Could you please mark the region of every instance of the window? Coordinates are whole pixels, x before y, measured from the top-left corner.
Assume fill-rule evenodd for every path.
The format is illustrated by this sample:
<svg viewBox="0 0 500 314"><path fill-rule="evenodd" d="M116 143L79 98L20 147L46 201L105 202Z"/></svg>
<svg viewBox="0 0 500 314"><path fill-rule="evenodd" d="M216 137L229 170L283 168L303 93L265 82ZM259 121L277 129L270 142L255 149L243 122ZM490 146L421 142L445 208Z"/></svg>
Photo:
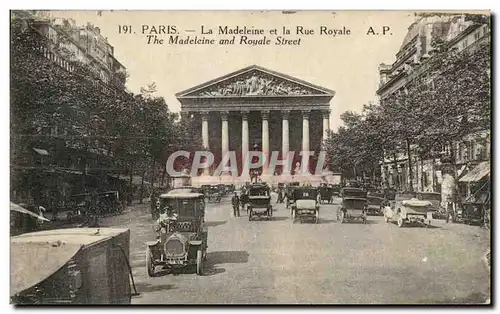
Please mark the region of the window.
<svg viewBox="0 0 500 314"><path fill-rule="evenodd" d="M470 158L471 160L475 160L476 158L476 145L475 141L470 141L469 150L470 148Z"/></svg>
<svg viewBox="0 0 500 314"><path fill-rule="evenodd" d="M481 31L481 28L479 31L474 34L474 39L477 40L480 38L481 34L480 35Z"/></svg>
<svg viewBox="0 0 500 314"><path fill-rule="evenodd" d="M468 41L466 38L462 43L462 49L465 49L468 45Z"/></svg>
<svg viewBox="0 0 500 314"><path fill-rule="evenodd" d="M429 185L429 181L428 174L427 172L423 172L422 175L422 183L424 187L425 187Z"/></svg>

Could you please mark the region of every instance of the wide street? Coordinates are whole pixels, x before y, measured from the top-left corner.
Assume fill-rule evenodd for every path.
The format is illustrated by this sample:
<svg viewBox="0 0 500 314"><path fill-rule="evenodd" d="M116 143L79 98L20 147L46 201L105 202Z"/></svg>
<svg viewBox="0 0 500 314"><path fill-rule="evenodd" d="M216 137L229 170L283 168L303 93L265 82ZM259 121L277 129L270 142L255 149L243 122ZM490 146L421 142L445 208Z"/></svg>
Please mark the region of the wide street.
<svg viewBox="0 0 500 314"><path fill-rule="evenodd" d="M369 216L367 225L356 222L341 224L335 218L336 205L321 205L321 220L319 224L299 223L292 224L288 210L280 203L271 221L250 221L244 212L240 218L231 217L230 199L226 196L220 204L209 203L205 218L209 227L208 242L208 258L205 276L197 276L193 271L177 275L167 274L152 278L147 276L145 265L145 241L154 240L153 223L149 210L149 203L134 206L122 215L103 219L100 225L131 228L130 256L135 282L140 295L132 299L132 304L220 304L225 303L296 304L340 304L447 303L484 302L489 286L489 274L482 259L489 246L489 232L478 227L434 221L433 228L409 227L399 228L394 224L384 222L382 217Z"/></svg>

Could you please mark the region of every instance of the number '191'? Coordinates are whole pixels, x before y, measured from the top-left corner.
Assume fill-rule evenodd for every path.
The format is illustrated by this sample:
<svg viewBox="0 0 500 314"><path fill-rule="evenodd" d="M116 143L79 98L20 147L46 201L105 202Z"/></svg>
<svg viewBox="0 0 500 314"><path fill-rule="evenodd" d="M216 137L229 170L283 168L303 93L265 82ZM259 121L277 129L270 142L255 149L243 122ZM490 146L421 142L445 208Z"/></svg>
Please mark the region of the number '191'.
<svg viewBox="0 0 500 314"><path fill-rule="evenodd" d="M130 34L132 33L132 29L131 25L119 25L118 28L119 28L118 31L119 29L119 34Z"/></svg>

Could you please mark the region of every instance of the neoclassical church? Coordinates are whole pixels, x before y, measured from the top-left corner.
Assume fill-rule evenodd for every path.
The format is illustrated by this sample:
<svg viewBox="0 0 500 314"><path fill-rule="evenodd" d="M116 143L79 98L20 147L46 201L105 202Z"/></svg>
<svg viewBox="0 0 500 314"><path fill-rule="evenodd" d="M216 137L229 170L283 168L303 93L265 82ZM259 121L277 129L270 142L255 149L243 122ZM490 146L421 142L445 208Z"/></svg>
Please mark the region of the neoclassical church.
<svg viewBox="0 0 500 314"><path fill-rule="evenodd" d="M290 180L311 181L320 180L319 175L311 176L307 173L314 173L319 152L329 127L330 102L336 93L332 90L312 84L294 77L258 66L252 65L180 92L175 95L181 104L181 112L192 117L195 123L200 125L199 134L205 148L215 155L215 165L219 164L225 154L230 151L236 152L238 167L238 177L225 177L224 181L239 183L249 181L251 174L243 170L244 157L249 150L257 150L267 154L271 152L279 152L279 159L291 152L295 152L293 163L295 169L300 164L301 169L309 169L300 173L309 175L299 178L299 172L293 169L289 172L279 166L274 173L269 173L268 165L263 166L259 173L265 182L278 182ZM203 182L220 182L221 178L212 177L214 168L204 170ZM304 159L298 154L302 151L315 151L315 156Z"/></svg>

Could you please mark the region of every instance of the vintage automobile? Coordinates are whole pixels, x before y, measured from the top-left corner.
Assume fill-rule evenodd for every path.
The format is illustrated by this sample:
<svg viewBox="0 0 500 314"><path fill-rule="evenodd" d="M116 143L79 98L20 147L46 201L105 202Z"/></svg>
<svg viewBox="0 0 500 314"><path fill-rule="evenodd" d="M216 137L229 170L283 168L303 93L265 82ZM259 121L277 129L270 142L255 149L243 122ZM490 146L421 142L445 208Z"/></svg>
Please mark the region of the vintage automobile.
<svg viewBox="0 0 500 314"><path fill-rule="evenodd" d="M92 197L90 193L86 193L82 194L70 195L68 202L68 206L71 210L66 214L66 220L71 223L80 222L85 219L87 213L91 207Z"/></svg>
<svg viewBox="0 0 500 314"><path fill-rule="evenodd" d="M124 209L124 204L120 201L119 192L117 191L109 191L103 192L98 194L98 207L102 216L107 216L122 213Z"/></svg>
<svg viewBox="0 0 500 314"><path fill-rule="evenodd" d="M417 199L422 200L428 201L432 203L432 207L436 210L433 213L433 219L446 219L446 209L441 206L441 204L442 198L441 193L433 192L417 192L416 197Z"/></svg>
<svg viewBox="0 0 500 314"><path fill-rule="evenodd" d="M399 201L398 199L398 195L396 195L396 204L399 204L395 207L386 207L384 210L384 218L386 222L393 221L397 222L398 227L402 227L406 224L411 224L418 223L418 224L430 226L432 221L432 214L435 210L431 202L423 200L419 200L415 198Z"/></svg>
<svg viewBox="0 0 500 314"><path fill-rule="evenodd" d="M337 219L342 223L350 220L359 219L365 224L367 220L366 212L367 200L367 193L363 189L357 188L346 187L341 190L342 202L340 207L337 212Z"/></svg>
<svg viewBox="0 0 500 314"><path fill-rule="evenodd" d="M333 196L334 191L333 187L330 186L326 184L321 184L318 190L319 190L320 199L320 203L331 203L334 195Z"/></svg>
<svg viewBox="0 0 500 314"><path fill-rule="evenodd" d="M378 192L378 188L375 187L370 185L366 185L362 188L368 193Z"/></svg>
<svg viewBox="0 0 500 314"><path fill-rule="evenodd" d="M249 221L256 217L260 218L262 217L271 218L273 213L273 208L271 204L270 188L267 184L259 183L253 183L248 189L248 201L247 210Z"/></svg>
<svg viewBox="0 0 500 314"><path fill-rule="evenodd" d="M387 188L383 189L384 196L386 200L390 202L395 200L396 193L397 195L396 190L395 190L391 188Z"/></svg>
<svg viewBox="0 0 500 314"><path fill-rule="evenodd" d="M211 185L208 191L208 201L220 203L221 201L222 195L220 191L220 189L218 185Z"/></svg>
<svg viewBox="0 0 500 314"><path fill-rule="evenodd" d="M155 225L156 240L147 242L146 255L146 268L149 276L156 276L155 268L160 265L166 268L174 271L178 271L187 266L196 265L196 273L203 276L203 263L206 258L207 246L207 238L208 232L204 224L205 207L204 194L190 192L182 193L176 193L171 191L160 196L160 203L161 213Z"/></svg>
<svg viewBox="0 0 500 314"><path fill-rule="evenodd" d="M482 203L466 202L468 203L463 203L463 207L464 209L460 218L462 218L463 222L464 223L470 225L476 224L479 225L483 224L486 210L485 209L487 205L487 204Z"/></svg>
<svg viewBox="0 0 500 314"><path fill-rule="evenodd" d="M332 188L333 192L332 193L333 197L339 197L340 195L340 191L341 193L342 186L338 184L330 184L329 187Z"/></svg>
<svg viewBox="0 0 500 314"><path fill-rule="evenodd" d="M220 197L226 196L228 192L227 188L225 184L217 184L216 186L220 195L222 196Z"/></svg>
<svg viewBox="0 0 500 314"><path fill-rule="evenodd" d="M226 184L225 186L226 194L233 194L236 189L234 184Z"/></svg>
<svg viewBox="0 0 500 314"><path fill-rule="evenodd" d="M200 187L200 190L201 188L203 194L204 194L207 199L210 193L210 187L212 187L208 184L205 184Z"/></svg>
<svg viewBox="0 0 500 314"><path fill-rule="evenodd" d="M466 198L462 204L463 205L462 218L463 222L467 224L478 224L487 227L490 220L489 216L491 212L491 195L489 191L481 190Z"/></svg>
<svg viewBox="0 0 500 314"><path fill-rule="evenodd" d="M412 199L417 197L417 194L414 192L401 192L399 193L395 193L393 199L386 202L386 205L383 210L385 211L388 207L392 208L392 209L397 211L397 209L401 207L403 201Z"/></svg>
<svg viewBox="0 0 500 314"><path fill-rule="evenodd" d="M137 295L130 265L129 247L130 243L130 230L118 228L63 228L22 234L10 238L10 290L11 302L18 305L39 304L51 305L114 304L130 304L132 295Z"/></svg>
<svg viewBox="0 0 500 314"><path fill-rule="evenodd" d="M167 192L174 194L193 193L198 193L203 194L203 190L200 188L195 187L191 186L181 186L183 187L179 187L172 189L169 191ZM163 194L165 194L164 192Z"/></svg>
<svg viewBox="0 0 500 314"><path fill-rule="evenodd" d="M368 192L367 195L367 214L380 215L383 211L383 207L385 202L385 198L383 193L375 192Z"/></svg>
<svg viewBox="0 0 500 314"><path fill-rule="evenodd" d="M300 183L298 182L291 182L287 185L286 190L286 208L288 209L293 202L293 192L296 188L300 186Z"/></svg>
<svg viewBox="0 0 500 314"><path fill-rule="evenodd" d="M362 188L362 184L359 182L355 180L349 180L351 181L347 181L346 184L347 187L356 188Z"/></svg>
<svg viewBox="0 0 500 314"><path fill-rule="evenodd" d="M312 220L316 223L320 222L319 221L319 208L320 210L318 199L318 189L311 187L297 187L294 191L293 197L295 201L291 206L291 215L293 224L298 218L301 222L304 220Z"/></svg>

